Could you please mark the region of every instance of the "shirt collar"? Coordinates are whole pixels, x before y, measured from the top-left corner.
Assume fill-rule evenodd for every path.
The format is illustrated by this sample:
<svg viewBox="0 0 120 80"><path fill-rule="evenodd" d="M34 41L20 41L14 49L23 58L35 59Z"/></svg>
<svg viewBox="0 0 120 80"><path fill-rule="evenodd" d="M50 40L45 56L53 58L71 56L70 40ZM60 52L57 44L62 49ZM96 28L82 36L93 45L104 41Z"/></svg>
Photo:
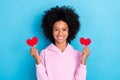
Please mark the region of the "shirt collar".
<svg viewBox="0 0 120 80"><path fill-rule="evenodd" d="M69 51L69 53L72 49L73 51L73 47L68 43L64 51L63 52L57 47L52 43L46 48L46 49L60 53L59 52L61 53L65 53Z"/></svg>

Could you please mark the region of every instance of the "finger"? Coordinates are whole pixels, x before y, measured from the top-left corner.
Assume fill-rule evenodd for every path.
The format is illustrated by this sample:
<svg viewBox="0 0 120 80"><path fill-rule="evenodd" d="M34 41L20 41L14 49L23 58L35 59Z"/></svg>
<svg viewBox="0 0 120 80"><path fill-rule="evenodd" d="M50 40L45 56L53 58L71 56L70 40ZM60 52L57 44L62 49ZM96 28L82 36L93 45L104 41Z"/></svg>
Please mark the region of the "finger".
<svg viewBox="0 0 120 80"><path fill-rule="evenodd" d="M33 48L31 48L30 53L31 55L35 54L33 52Z"/></svg>
<svg viewBox="0 0 120 80"><path fill-rule="evenodd" d="M35 48L32 46L31 49L32 50Z"/></svg>
<svg viewBox="0 0 120 80"><path fill-rule="evenodd" d="M85 49L83 49L82 52L82 54L85 54Z"/></svg>
<svg viewBox="0 0 120 80"><path fill-rule="evenodd" d="M33 45L33 47L36 47L36 45Z"/></svg>
<svg viewBox="0 0 120 80"><path fill-rule="evenodd" d="M32 47L36 50L37 50L36 45L35 45Z"/></svg>
<svg viewBox="0 0 120 80"><path fill-rule="evenodd" d="M87 47L84 49L88 52L90 52L89 48Z"/></svg>
<svg viewBox="0 0 120 80"><path fill-rule="evenodd" d="M36 48L34 48L33 50L34 54L36 52Z"/></svg>
<svg viewBox="0 0 120 80"><path fill-rule="evenodd" d="M84 48L88 48L88 46L84 45L83 46Z"/></svg>
<svg viewBox="0 0 120 80"><path fill-rule="evenodd" d="M84 46L83 51L86 51L88 49L85 47Z"/></svg>
<svg viewBox="0 0 120 80"><path fill-rule="evenodd" d="M90 50L88 49L86 49L86 53L89 55L90 54Z"/></svg>
<svg viewBox="0 0 120 80"><path fill-rule="evenodd" d="M36 50L35 53L38 54L38 50Z"/></svg>
<svg viewBox="0 0 120 80"><path fill-rule="evenodd" d="M36 50L36 53L38 53L38 50Z"/></svg>
<svg viewBox="0 0 120 80"><path fill-rule="evenodd" d="M82 46L85 47L84 43Z"/></svg>
<svg viewBox="0 0 120 80"><path fill-rule="evenodd" d="M88 46L87 48L86 46L83 50L83 51L88 52L89 52Z"/></svg>

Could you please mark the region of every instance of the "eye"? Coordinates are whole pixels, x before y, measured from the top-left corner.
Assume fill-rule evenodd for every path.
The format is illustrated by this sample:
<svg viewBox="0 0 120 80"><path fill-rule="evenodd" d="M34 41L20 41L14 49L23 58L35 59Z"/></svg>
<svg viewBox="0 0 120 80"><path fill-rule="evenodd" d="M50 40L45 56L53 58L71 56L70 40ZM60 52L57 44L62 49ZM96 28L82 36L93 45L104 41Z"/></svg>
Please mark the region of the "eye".
<svg viewBox="0 0 120 80"><path fill-rule="evenodd" d="M57 27L56 29L55 27L54 31L58 31Z"/></svg>
<svg viewBox="0 0 120 80"><path fill-rule="evenodd" d="M67 31L66 27L65 29L64 27L63 31Z"/></svg>

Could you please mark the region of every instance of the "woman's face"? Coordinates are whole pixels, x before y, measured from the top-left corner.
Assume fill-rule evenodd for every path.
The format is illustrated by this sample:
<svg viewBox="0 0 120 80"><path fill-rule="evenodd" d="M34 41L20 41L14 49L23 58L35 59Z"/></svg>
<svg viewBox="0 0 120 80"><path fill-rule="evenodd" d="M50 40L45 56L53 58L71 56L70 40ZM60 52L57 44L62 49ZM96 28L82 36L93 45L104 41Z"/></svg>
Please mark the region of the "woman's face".
<svg viewBox="0 0 120 80"><path fill-rule="evenodd" d="M66 43L68 36L68 29L69 31L67 23L61 20L59 21L55 22L53 26L53 36L55 40L55 43Z"/></svg>

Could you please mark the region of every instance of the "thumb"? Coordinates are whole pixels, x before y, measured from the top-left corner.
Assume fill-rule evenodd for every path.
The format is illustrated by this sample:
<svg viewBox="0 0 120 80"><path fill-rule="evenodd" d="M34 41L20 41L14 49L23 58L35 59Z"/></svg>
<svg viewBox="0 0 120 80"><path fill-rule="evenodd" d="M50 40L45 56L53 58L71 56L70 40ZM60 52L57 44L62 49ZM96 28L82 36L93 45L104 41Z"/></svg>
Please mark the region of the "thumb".
<svg viewBox="0 0 120 80"><path fill-rule="evenodd" d="M36 47L36 45L33 45L33 47Z"/></svg>
<svg viewBox="0 0 120 80"><path fill-rule="evenodd" d="M87 48L89 46L83 45L83 48Z"/></svg>

